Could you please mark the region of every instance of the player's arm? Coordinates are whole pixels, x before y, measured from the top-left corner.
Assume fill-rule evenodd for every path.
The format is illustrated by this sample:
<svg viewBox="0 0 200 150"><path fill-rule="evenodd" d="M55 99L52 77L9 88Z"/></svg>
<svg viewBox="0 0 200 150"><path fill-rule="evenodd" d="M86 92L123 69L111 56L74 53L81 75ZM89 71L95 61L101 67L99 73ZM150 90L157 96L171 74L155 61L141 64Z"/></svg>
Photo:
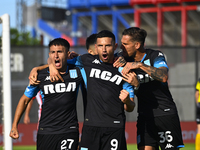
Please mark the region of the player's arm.
<svg viewBox="0 0 200 150"><path fill-rule="evenodd" d="M122 71L122 74L126 74L132 69L139 69L139 68L141 69L151 76L152 78L161 82L167 82L168 78L168 65L167 67L166 62L164 58L165 57L157 57L155 61L153 66L151 66L144 64L140 62L127 62L125 66Z"/></svg>
<svg viewBox="0 0 200 150"><path fill-rule="evenodd" d="M133 86L130 84L126 82L123 83L123 88L120 92L120 96L119 97L124 104L124 108L127 112L131 112L133 111L135 106L134 97L135 96Z"/></svg>
<svg viewBox="0 0 200 150"><path fill-rule="evenodd" d="M199 95L200 82L198 81L196 85L196 89L195 96L196 103L198 103Z"/></svg>
<svg viewBox="0 0 200 150"><path fill-rule="evenodd" d="M121 57L115 57L115 59L113 65L113 66L117 68L125 66L127 62L126 61L123 56L119 56Z"/></svg>
<svg viewBox="0 0 200 150"><path fill-rule="evenodd" d="M52 82L56 82L60 80L63 82L64 82L64 81L59 72L53 64L51 59L49 57L48 59L49 68L50 74L50 81ZM71 64L77 66L81 68L83 68L83 66L80 56L78 56L72 59L67 59L67 64Z"/></svg>
<svg viewBox="0 0 200 150"><path fill-rule="evenodd" d="M37 80L37 77L38 73L37 72L44 69L48 67L48 64L45 65L36 67L35 67L32 69L29 75L29 78L30 84L35 85L37 85L41 82Z"/></svg>
<svg viewBox="0 0 200 150"><path fill-rule="evenodd" d="M133 86L134 88L134 90L135 94L138 90L140 85L140 83L137 76L135 72L131 71L133 72L129 72L128 74L123 75L123 78L122 79Z"/></svg>
<svg viewBox="0 0 200 150"><path fill-rule="evenodd" d="M20 99L17 106L13 122L11 131L10 132L10 137L14 138L15 139L19 138L19 136L17 128L19 121L26 108L32 97L36 96L37 92L39 91L39 87L38 86L34 86L31 85L27 86L27 87L24 93Z"/></svg>
<svg viewBox="0 0 200 150"><path fill-rule="evenodd" d="M29 124L30 123L30 119L29 115L31 108L33 104L33 100L34 102L33 98L29 103L26 109L23 122L25 123L23 124Z"/></svg>
<svg viewBox="0 0 200 150"><path fill-rule="evenodd" d="M196 89L195 96L196 103L198 103L199 91L197 90Z"/></svg>
<svg viewBox="0 0 200 150"><path fill-rule="evenodd" d="M119 97L124 104L124 109L128 112L132 112L134 109L135 105L134 98L130 98L129 93L129 92L123 89L123 90L120 91L120 93Z"/></svg>
<svg viewBox="0 0 200 150"><path fill-rule="evenodd" d="M18 139L19 137L19 135L17 127L20 119L28 104L31 99L31 98L28 97L24 94L23 94L19 101L16 109L14 118L11 131L10 132L10 137L12 137L14 139Z"/></svg>

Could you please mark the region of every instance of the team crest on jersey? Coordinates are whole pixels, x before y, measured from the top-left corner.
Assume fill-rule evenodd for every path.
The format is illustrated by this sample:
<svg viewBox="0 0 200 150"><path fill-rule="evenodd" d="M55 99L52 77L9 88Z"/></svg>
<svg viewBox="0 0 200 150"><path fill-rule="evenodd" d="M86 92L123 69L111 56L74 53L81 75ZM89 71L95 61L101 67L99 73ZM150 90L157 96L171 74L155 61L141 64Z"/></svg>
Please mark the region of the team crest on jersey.
<svg viewBox="0 0 200 150"><path fill-rule="evenodd" d="M74 68L73 70L69 70L70 78L77 78L78 77L77 72Z"/></svg>
<svg viewBox="0 0 200 150"><path fill-rule="evenodd" d="M150 66L150 60L148 59L144 61L144 65L145 64L149 66Z"/></svg>

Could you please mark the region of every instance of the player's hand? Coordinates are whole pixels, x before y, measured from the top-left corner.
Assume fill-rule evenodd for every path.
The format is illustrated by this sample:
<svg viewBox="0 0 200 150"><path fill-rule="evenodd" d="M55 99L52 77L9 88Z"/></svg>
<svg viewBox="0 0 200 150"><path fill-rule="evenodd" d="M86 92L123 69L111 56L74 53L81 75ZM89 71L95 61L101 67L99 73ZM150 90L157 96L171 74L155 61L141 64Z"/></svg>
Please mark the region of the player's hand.
<svg viewBox="0 0 200 150"><path fill-rule="evenodd" d="M68 59L72 59L78 56L79 56L79 54L73 51L69 53L71 54L68 56Z"/></svg>
<svg viewBox="0 0 200 150"><path fill-rule="evenodd" d="M17 128L12 128L10 132L10 137L14 139L18 139L19 138L19 134Z"/></svg>
<svg viewBox="0 0 200 150"><path fill-rule="evenodd" d="M123 89L123 90L120 91L120 93L119 97L124 104L126 104L130 102L129 93L129 92Z"/></svg>
<svg viewBox="0 0 200 150"><path fill-rule="evenodd" d="M38 72L37 68L33 68L30 73L29 76L29 81L31 82L28 82L32 85L37 85L41 82L37 80L37 74L38 76L37 70Z"/></svg>
<svg viewBox="0 0 200 150"><path fill-rule="evenodd" d="M137 75L136 76L135 72L130 72L127 74L123 75L122 79L130 84L135 87L139 87L139 83L140 84L138 80Z"/></svg>
<svg viewBox="0 0 200 150"><path fill-rule="evenodd" d="M130 73L128 72L132 69L136 69L140 68L141 64L141 62L127 62L123 69L121 73L124 74Z"/></svg>
<svg viewBox="0 0 200 150"><path fill-rule="evenodd" d="M30 117L27 115L25 115L24 118L23 122L25 123L23 124L29 124L30 122Z"/></svg>
<svg viewBox="0 0 200 150"><path fill-rule="evenodd" d="M64 80L61 76L58 70L51 64L50 66L49 64L50 77L50 81L53 82L58 82L60 79L63 83L64 81Z"/></svg>
<svg viewBox="0 0 200 150"><path fill-rule="evenodd" d="M125 66L127 62L126 61L123 56L119 56L121 57L118 57L118 59L114 61L114 62L113 66L117 68Z"/></svg>

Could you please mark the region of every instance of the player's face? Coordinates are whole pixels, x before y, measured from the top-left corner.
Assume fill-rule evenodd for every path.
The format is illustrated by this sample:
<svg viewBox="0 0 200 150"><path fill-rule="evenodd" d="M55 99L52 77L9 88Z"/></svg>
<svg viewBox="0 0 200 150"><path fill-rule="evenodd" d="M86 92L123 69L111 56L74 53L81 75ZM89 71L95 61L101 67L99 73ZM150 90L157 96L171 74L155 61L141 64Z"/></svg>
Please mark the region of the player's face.
<svg viewBox="0 0 200 150"><path fill-rule="evenodd" d="M52 45L50 48L49 53L49 57L51 60L53 64L56 68L58 70L61 72L65 71L63 72L65 72L67 68L67 58L69 54L69 51L67 50L66 49L64 46L58 45Z"/></svg>
<svg viewBox="0 0 200 150"><path fill-rule="evenodd" d="M117 44L112 41L112 38L108 37L105 37L101 38L97 38L96 46L97 52L99 56L100 59L104 62L109 63L113 63L114 59L114 52L117 47Z"/></svg>
<svg viewBox="0 0 200 150"><path fill-rule="evenodd" d="M95 45L91 45L89 48L88 53L92 54L93 55L98 55Z"/></svg>
<svg viewBox="0 0 200 150"><path fill-rule="evenodd" d="M127 35L123 35L121 41L121 48L123 51L123 56L126 57L132 57L135 52L136 52L135 44L136 43L131 40L131 36Z"/></svg>

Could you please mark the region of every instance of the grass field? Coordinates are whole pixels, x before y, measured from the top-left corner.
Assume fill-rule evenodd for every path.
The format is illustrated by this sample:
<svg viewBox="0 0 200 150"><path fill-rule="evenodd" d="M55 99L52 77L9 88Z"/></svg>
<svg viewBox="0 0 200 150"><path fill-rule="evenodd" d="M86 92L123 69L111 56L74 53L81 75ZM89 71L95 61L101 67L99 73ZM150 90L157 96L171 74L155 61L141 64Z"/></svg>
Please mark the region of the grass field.
<svg viewBox="0 0 200 150"><path fill-rule="evenodd" d="M13 150L36 150L36 147L34 146L15 146L14 145ZM182 150L195 150L195 144L193 143L191 144L185 144L185 148L180 149ZM136 144L130 144L127 146L128 150L137 150L137 148ZM2 146L1 148L0 146L0 150L3 150Z"/></svg>

